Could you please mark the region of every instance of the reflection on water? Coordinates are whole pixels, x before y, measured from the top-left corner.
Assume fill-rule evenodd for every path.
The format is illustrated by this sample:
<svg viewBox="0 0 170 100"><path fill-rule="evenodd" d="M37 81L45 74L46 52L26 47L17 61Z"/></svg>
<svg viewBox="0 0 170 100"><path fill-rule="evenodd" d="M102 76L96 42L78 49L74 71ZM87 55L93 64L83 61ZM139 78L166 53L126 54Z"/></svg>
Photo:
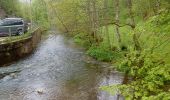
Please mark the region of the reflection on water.
<svg viewBox="0 0 170 100"><path fill-rule="evenodd" d="M111 96L107 93L98 89L100 86L112 84L116 84L121 83L122 75L116 72L111 72L109 75L94 68L90 68L91 64L88 64L84 61L85 55L82 49L75 46L73 42L61 35L57 34L58 35L52 35L48 36L48 38L43 40L40 44L35 53L25 59L19 61L11 65L6 68L0 68L0 73L1 73L7 70L17 70L16 72L11 74L7 75L0 80L0 100L116 100L116 96Z"/></svg>

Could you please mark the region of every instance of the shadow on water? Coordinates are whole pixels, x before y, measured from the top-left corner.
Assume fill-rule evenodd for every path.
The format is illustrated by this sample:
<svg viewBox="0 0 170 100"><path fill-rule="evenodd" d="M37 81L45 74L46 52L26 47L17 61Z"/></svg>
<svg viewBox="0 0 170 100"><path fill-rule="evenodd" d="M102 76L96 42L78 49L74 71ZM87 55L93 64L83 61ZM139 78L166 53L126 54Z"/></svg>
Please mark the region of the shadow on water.
<svg viewBox="0 0 170 100"><path fill-rule="evenodd" d="M107 93L99 90L99 86L114 84L120 84L123 78L121 74L117 72L110 72L109 75L107 70L100 69L103 65L97 62L94 64L87 63L85 59L86 57L83 49L76 46L73 41L59 34L52 34L42 40L37 49L32 55L9 66L4 68L0 68L0 74L4 72L12 72L9 74L5 74L1 77L0 82L0 100L116 100L116 96L111 96ZM97 68L91 68L97 65Z"/></svg>

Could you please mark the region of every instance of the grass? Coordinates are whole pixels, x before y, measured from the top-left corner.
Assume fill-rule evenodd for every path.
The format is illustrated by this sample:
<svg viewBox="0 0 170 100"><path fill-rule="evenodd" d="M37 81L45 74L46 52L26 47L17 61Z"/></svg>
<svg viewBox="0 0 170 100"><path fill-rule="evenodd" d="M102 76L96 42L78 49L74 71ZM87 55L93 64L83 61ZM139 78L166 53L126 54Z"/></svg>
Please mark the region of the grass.
<svg viewBox="0 0 170 100"><path fill-rule="evenodd" d="M87 54L88 54L98 60L103 61L112 61L112 60L114 56L113 57L113 52L109 50L102 47L92 46L92 48L91 46L87 52Z"/></svg>

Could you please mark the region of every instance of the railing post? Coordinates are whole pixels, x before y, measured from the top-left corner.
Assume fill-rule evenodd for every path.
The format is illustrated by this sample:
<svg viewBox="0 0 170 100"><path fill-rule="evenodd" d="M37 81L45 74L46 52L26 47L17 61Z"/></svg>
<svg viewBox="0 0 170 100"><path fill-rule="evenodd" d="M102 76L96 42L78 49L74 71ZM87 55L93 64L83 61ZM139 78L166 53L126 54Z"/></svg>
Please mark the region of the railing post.
<svg viewBox="0 0 170 100"><path fill-rule="evenodd" d="M30 3L30 22L31 20L30 28L32 31L32 22L33 18L32 17L32 0L30 0L29 5Z"/></svg>
<svg viewBox="0 0 170 100"><path fill-rule="evenodd" d="M9 35L11 38L12 34L11 31L11 27L7 28L9 29Z"/></svg>

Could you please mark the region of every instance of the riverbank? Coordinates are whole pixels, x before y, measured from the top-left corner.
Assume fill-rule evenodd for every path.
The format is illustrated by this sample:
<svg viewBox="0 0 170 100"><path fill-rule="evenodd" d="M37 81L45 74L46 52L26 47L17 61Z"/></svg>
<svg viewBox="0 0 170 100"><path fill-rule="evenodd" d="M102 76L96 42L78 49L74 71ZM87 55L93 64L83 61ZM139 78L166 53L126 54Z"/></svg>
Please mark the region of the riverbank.
<svg viewBox="0 0 170 100"><path fill-rule="evenodd" d="M0 63L0 66L3 66L19 59L23 57L24 57L32 52L33 52L36 47L38 43L41 39L41 34L42 32L40 28L38 28L33 31L29 33L27 33L21 36L5 37L1 38L0 45L0 59L2 59Z"/></svg>

